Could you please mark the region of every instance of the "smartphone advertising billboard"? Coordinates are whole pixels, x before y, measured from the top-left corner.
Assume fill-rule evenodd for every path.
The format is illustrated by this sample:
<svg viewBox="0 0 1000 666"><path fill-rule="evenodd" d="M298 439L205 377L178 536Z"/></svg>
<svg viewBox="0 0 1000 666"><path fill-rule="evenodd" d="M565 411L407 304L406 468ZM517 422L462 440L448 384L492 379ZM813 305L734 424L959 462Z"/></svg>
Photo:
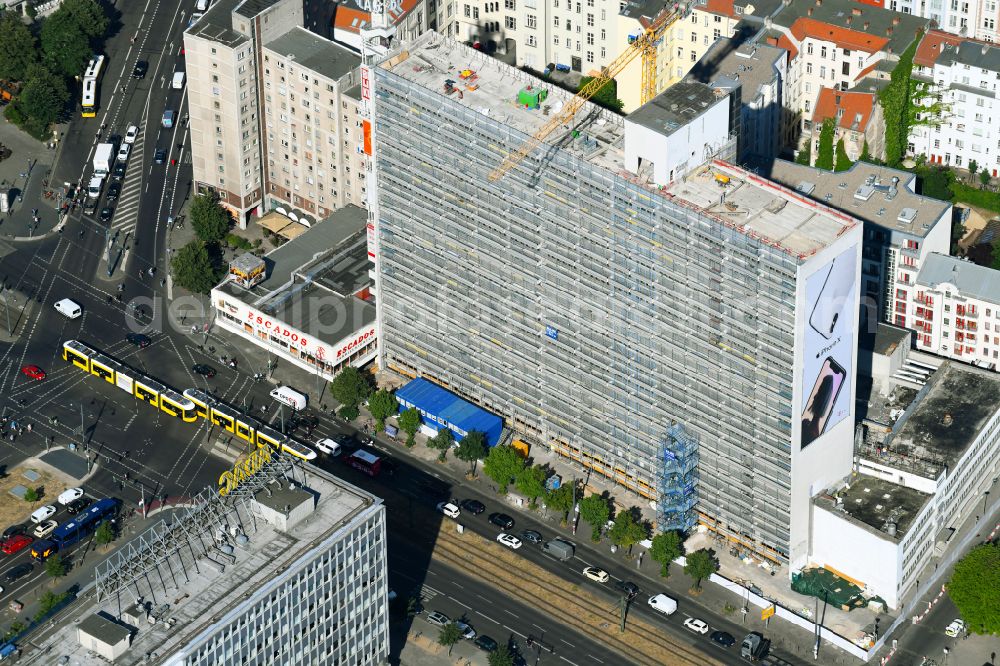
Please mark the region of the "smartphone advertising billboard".
<svg viewBox="0 0 1000 666"><path fill-rule="evenodd" d="M801 420L801 447L805 448L849 415L851 410L850 379L854 343L856 336L854 325L858 294L858 268L856 248L851 248L811 275L806 282L805 304L808 321L804 335L804 361L802 394L804 398Z"/></svg>

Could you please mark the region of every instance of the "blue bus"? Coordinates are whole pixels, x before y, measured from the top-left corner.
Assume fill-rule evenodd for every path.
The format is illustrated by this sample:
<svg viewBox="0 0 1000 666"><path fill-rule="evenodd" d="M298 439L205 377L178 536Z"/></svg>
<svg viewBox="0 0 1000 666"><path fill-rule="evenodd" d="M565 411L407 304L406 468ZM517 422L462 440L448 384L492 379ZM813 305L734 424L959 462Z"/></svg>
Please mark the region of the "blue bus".
<svg viewBox="0 0 1000 666"><path fill-rule="evenodd" d="M47 539L37 541L32 544L31 554L34 559L41 561L46 559L54 553L71 547L91 534L104 522L116 514L121 506L121 501L114 498L106 498L97 501L85 511L78 515L72 520L58 526Z"/></svg>

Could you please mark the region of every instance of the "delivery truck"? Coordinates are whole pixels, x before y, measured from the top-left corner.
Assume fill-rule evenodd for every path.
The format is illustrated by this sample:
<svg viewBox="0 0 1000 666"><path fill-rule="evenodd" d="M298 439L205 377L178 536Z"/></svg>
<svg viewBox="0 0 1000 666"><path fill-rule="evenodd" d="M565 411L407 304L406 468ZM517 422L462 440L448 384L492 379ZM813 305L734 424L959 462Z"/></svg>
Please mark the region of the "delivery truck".
<svg viewBox="0 0 1000 666"><path fill-rule="evenodd" d="M114 146L110 143L102 143L97 145L94 155L93 164L94 175L100 177L106 176L111 170L112 163L114 156Z"/></svg>

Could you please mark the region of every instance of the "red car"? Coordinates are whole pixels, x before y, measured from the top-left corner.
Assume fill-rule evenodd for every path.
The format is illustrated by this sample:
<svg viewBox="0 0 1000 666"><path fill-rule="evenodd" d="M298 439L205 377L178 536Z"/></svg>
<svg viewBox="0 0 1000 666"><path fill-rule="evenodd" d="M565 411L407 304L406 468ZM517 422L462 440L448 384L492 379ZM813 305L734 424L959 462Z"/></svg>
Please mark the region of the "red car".
<svg viewBox="0 0 1000 666"><path fill-rule="evenodd" d="M25 548L33 542L33 538L26 535L20 534L8 538L1 543L0 544L0 551L8 555L14 554Z"/></svg>
<svg viewBox="0 0 1000 666"><path fill-rule="evenodd" d="M37 380L42 380L46 377L46 373L36 365L28 365L21 368L21 372L28 377Z"/></svg>

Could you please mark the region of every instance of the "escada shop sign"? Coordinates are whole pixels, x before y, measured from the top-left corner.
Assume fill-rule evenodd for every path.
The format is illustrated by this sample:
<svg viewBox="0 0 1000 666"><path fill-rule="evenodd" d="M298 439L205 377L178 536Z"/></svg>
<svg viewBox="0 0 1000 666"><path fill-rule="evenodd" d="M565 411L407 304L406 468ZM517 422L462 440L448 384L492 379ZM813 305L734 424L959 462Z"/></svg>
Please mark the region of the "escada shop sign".
<svg viewBox="0 0 1000 666"><path fill-rule="evenodd" d="M336 356L338 359L359 347L363 346L372 340L375 336L375 328L373 327L360 333L353 339L348 342L337 350Z"/></svg>

